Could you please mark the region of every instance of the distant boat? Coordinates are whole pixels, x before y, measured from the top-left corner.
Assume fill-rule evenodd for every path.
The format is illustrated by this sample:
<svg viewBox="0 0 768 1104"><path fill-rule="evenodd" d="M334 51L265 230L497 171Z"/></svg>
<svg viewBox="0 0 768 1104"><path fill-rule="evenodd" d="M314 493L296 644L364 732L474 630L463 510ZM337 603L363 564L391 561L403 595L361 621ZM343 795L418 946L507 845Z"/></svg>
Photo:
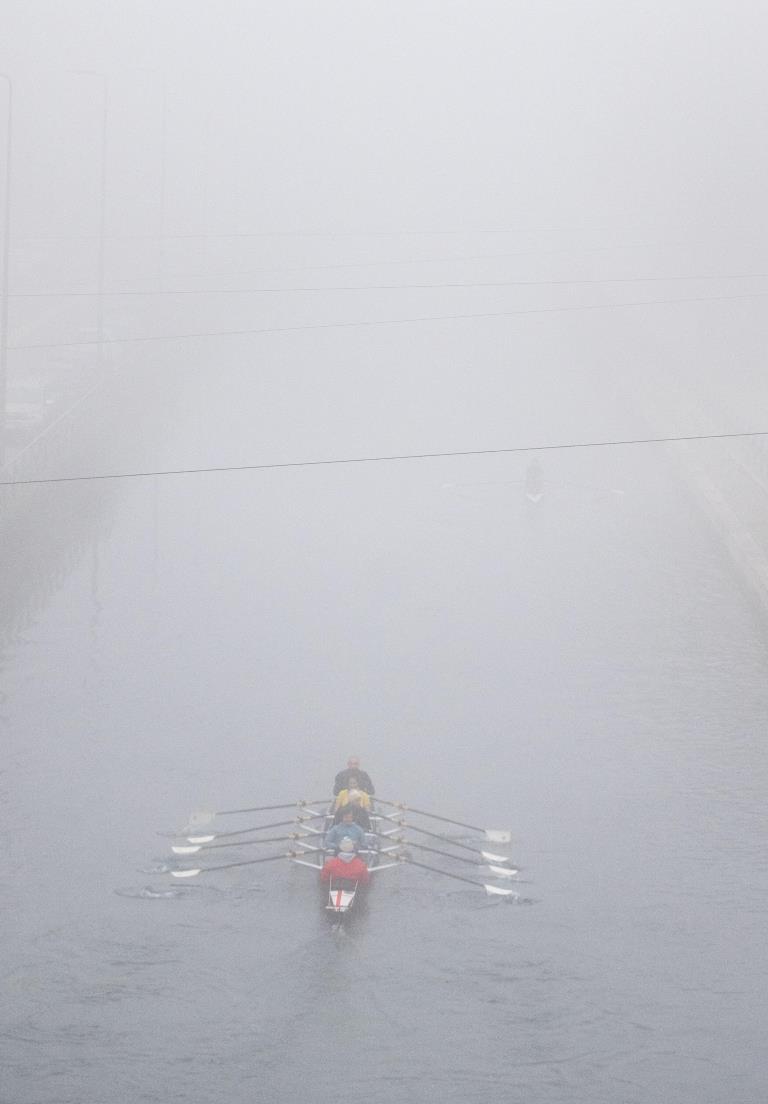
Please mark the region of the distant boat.
<svg viewBox="0 0 768 1104"><path fill-rule="evenodd" d="M525 473L524 486L526 496L528 500L534 503L538 503L543 497L545 486L541 466L538 460L534 458L528 466Z"/></svg>

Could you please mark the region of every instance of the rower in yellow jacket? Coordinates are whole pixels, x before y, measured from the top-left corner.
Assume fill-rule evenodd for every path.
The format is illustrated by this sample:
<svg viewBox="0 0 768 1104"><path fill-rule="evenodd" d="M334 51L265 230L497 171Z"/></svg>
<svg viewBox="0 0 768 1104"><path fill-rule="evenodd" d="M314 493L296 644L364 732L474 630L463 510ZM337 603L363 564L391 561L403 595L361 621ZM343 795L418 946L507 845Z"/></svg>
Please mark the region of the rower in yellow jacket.
<svg viewBox="0 0 768 1104"><path fill-rule="evenodd" d="M334 812L349 804L355 804L366 810L371 810L371 799L369 795L352 784L355 780L351 779L349 787L340 791L335 800L334 805Z"/></svg>

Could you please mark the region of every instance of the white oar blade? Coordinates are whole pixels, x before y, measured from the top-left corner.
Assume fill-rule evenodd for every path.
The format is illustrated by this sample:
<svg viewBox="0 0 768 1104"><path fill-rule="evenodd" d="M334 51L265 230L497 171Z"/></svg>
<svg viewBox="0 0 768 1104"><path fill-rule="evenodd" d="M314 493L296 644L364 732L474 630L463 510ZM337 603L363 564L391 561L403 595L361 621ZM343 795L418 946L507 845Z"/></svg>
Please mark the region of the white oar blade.
<svg viewBox="0 0 768 1104"><path fill-rule="evenodd" d="M201 869L193 869L187 870L171 871L172 876L178 878L189 878L197 876L202 872Z"/></svg>
<svg viewBox="0 0 768 1104"><path fill-rule="evenodd" d="M490 842L499 843L507 843L511 842L511 833L507 830L500 830L486 829L484 834L486 839Z"/></svg>
<svg viewBox="0 0 768 1104"><path fill-rule="evenodd" d="M512 878L516 876L518 871L514 868L494 866L489 864L488 869L493 875L499 878Z"/></svg>
<svg viewBox="0 0 768 1104"><path fill-rule="evenodd" d="M183 855L197 853L201 848L200 846L172 846L171 849L174 854Z"/></svg>
<svg viewBox="0 0 768 1104"><path fill-rule="evenodd" d="M496 896L505 897L518 896L514 890L497 887L486 884L484 886L487 896Z"/></svg>
<svg viewBox="0 0 768 1104"><path fill-rule="evenodd" d="M195 836L187 836L186 838L189 843L196 844L201 844L211 842L216 839L216 835Z"/></svg>
<svg viewBox="0 0 768 1104"><path fill-rule="evenodd" d="M489 863L507 863L510 861L509 857L503 855L499 855L485 851L481 851L480 853L484 860Z"/></svg>

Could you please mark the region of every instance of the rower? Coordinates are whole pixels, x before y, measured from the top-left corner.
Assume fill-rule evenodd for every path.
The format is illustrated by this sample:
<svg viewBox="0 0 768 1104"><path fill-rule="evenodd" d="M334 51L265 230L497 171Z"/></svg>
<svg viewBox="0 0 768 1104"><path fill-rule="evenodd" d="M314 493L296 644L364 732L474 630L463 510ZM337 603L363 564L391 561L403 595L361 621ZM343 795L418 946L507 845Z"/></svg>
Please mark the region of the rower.
<svg viewBox="0 0 768 1104"><path fill-rule="evenodd" d="M545 490L545 482L540 463L538 458L534 457L527 467L525 475L524 486L525 493L529 500L536 502L540 501Z"/></svg>
<svg viewBox="0 0 768 1104"><path fill-rule="evenodd" d="M328 882L332 879L348 879L367 885L370 880L370 873L365 863L355 852L355 845L350 838L341 839L338 855L327 859L320 873L321 882Z"/></svg>
<svg viewBox="0 0 768 1104"><path fill-rule="evenodd" d="M366 810L371 810L371 798L367 792L360 788L359 781L356 776L350 776L348 787L339 791L334 803L334 812L351 803L357 804L362 808Z"/></svg>
<svg viewBox="0 0 768 1104"><path fill-rule="evenodd" d="M352 840L355 848L365 846L365 831L355 820L352 806L348 805L341 810L341 819L330 828L325 836L324 846L327 851L339 849L342 842L346 839Z"/></svg>
<svg viewBox="0 0 768 1104"><path fill-rule="evenodd" d="M365 831L370 831L371 827L371 823L369 814L367 810L361 803L361 798L368 796L359 791L341 791L347 793L348 800L347 803L338 807L334 817L334 824L339 824L347 812L351 812L353 821Z"/></svg>
<svg viewBox="0 0 768 1104"><path fill-rule="evenodd" d="M346 769L338 772L335 779L333 792L334 796L338 795L341 791L350 787L350 781L352 777L357 778L357 787L372 796L375 792L374 787L369 775L360 768L360 758L354 755L349 757Z"/></svg>

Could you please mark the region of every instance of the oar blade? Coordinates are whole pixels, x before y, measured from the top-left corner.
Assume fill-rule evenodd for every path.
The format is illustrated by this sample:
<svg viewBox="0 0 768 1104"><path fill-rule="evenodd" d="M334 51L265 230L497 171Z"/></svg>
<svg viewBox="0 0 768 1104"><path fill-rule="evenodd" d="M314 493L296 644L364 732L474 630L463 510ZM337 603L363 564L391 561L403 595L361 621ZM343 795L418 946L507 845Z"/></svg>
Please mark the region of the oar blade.
<svg viewBox="0 0 768 1104"><path fill-rule="evenodd" d="M201 846L172 846L171 849L174 854L180 855L193 854L198 852L201 850Z"/></svg>
<svg viewBox="0 0 768 1104"><path fill-rule="evenodd" d="M484 836L489 842L500 843L507 843L511 842L511 833L507 830L485 829Z"/></svg>
<svg viewBox="0 0 768 1104"><path fill-rule="evenodd" d="M507 878L507 879L515 877L518 873L517 869L509 867L502 867L489 864L488 869L495 877L502 878Z"/></svg>
<svg viewBox="0 0 768 1104"><path fill-rule="evenodd" d="M518 895L514 890L493 886L485 883L484 888L488 896L509 897L517 897Z"/></svg>
<svg viewBox="0 0 768 1104"><path fill-rule="evenodd" d="M217 838L215 834L210 835L196 836L187 836L186 838L189 843L194 844L202 844L211 842Z"/></svg>
<svg viewBox="0 0 768 1104"><path fill-rule="evenodd" d="M480 853L483 858L486 862L498 864L503 863L507 863L510 861L509 857L481 850Z"/></svg>
<svg viewBox="0 0 768 1104"><path fill-rule="evenodd" d="M198 876L202 871L201 867L198 869L191 869L187 870L171 871L171 876L178 878L189 878Z"/></svg>

